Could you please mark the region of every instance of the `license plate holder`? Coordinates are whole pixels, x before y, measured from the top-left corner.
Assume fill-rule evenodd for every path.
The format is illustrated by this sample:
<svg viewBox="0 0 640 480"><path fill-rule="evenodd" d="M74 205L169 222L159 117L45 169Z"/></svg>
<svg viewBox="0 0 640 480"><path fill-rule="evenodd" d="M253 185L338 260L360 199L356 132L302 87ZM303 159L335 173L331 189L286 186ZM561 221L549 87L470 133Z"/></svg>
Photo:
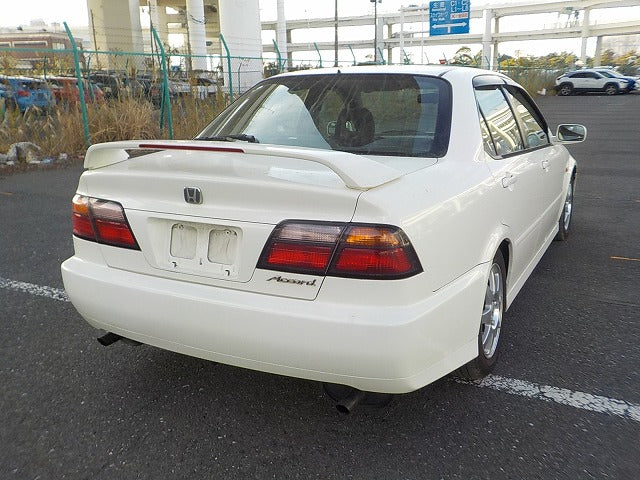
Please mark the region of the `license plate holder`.
<svg viewBox="0 0 640 480"><path fill-rule="evenodd" d="M241 230L237 228L223 225L201 224L186 222L170 222L168 230L168 237L167 268L176 272L187 273L219 278L233 278L238 276L238 259L241 236Z"/></svg>

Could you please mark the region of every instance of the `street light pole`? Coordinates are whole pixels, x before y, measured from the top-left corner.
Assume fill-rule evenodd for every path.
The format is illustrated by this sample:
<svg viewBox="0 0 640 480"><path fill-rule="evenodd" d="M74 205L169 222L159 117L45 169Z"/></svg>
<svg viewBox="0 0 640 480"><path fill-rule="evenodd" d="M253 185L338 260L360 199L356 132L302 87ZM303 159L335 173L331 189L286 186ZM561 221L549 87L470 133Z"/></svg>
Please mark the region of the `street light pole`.
<svg viewBox="0 0 640 480"><path fill-rule="evenodd" d="M338 67L338 0L335 0L335 22L334 29L335 33L334 44L334 67Z"/></svg>
<svg viewBox="0 0 640 480"><path fill-rule="evenodd" d="M377 4L382 2L381 1L383 0L371 0L369 1L374 3L374 62L378 64L378 49L377 44L378 40L377 21Z"/></svg>

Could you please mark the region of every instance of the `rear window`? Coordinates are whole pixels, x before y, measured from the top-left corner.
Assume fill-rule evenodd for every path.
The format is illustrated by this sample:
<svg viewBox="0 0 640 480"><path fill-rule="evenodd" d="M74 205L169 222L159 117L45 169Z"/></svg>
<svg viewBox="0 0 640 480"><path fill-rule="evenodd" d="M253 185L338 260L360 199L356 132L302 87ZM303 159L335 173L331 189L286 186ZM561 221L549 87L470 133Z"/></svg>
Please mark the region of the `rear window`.
<svg viewBox="0 0 640 480"><path fill-rule="evenodd" d="M401 74L328 74L324 75L302 75L269 79L259 84L236 101L209 125L197 138L244 134L252 135L261 143L337 150L360 154L419 157L439 157L445 154L448 146L451 117L451 86L441 78Z"/></svg>

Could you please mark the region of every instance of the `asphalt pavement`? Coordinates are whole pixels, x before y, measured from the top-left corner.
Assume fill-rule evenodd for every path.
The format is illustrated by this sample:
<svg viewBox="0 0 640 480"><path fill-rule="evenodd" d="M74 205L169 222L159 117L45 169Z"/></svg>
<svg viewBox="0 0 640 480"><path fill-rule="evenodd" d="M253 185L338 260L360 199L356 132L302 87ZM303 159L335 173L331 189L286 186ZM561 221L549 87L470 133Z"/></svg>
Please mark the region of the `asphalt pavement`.
<svg viewBox="0 0 640 480"><path fill-rule="evenodd" d="M494 374L500 385L467 385L448 377L413 393L399 396L385 409L362 407L349 416L340 416L315 382L271 375L208 362L146 346L134 347L119 342L105 349L94 340L99 333L83 321L63 295L59 264L72 254L70 205L81 167L20 173L0 178L0 479L390 479L640 479L640 262L640 94L612 96L539 97L538 103L550 124L581 123L588 127L588 141L570 148L579 163L572 231L568 242L554 242L507 313L503 330L501 358Z"/></svg>

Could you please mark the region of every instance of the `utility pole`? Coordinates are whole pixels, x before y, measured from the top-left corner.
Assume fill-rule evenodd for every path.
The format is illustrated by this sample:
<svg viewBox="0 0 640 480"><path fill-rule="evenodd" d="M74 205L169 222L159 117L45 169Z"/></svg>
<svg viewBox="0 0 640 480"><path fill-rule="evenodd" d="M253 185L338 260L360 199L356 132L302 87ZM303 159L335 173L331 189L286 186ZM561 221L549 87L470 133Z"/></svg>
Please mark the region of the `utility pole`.
<svg viewBox="0 0 640 480"><path fill-rule="evenodd" d="M381 1L383 0L371 0L369 1L374 3L374 62L378 64L378 47L377 45L378 39L377 14L377 4L382 2Z"/></svg>
<svg viewBox="0 0 640 480"><path fill-rule="evenodd" d="M147 6L149 14L150 22L149 35L150 33L150 41L151 63L151 68L153 72L154 64L154 40L152 31L154 27L153 18L151 10L151 6L149 0L147 0ZM159 8L157 6L157 4L155 8Z"/></svg>
<svg viewBox="0 0 640 480"><path fill-rule="evenodd" d="M335 33L334 46L334 67L338 67L338 0L335 0L335 22L334 29Z"/></svg>
<svg viewBox="0 0 640 480"><path fill-rule="evenodd" d="M94 14L92 9L90 9L91 24L93 36L94 46L94 48L97 52L99 49L97 43L97 38L95 25L94 18ZM97 61L97 65L98 69L101 69L100 55L96 54Z"/></svg>
<svg viewBox="0 0 640 480"><path fill-rule="evenodd" d="M186 33L187 41L187 56L185 60L185 70L190 78L192 67L192 61L191 54L192 56L191 45L191 38L189 28L189 18L190 14L186 8L184 14Z"/></svg>
<svg viewBox="0 0 640 480"><path fill-rule="evenodd" d="M96 33L94 18L94 14L92 9L90 9L91 23L93 36L94 46L95 49L98 50L97 40Z"/></svg>

